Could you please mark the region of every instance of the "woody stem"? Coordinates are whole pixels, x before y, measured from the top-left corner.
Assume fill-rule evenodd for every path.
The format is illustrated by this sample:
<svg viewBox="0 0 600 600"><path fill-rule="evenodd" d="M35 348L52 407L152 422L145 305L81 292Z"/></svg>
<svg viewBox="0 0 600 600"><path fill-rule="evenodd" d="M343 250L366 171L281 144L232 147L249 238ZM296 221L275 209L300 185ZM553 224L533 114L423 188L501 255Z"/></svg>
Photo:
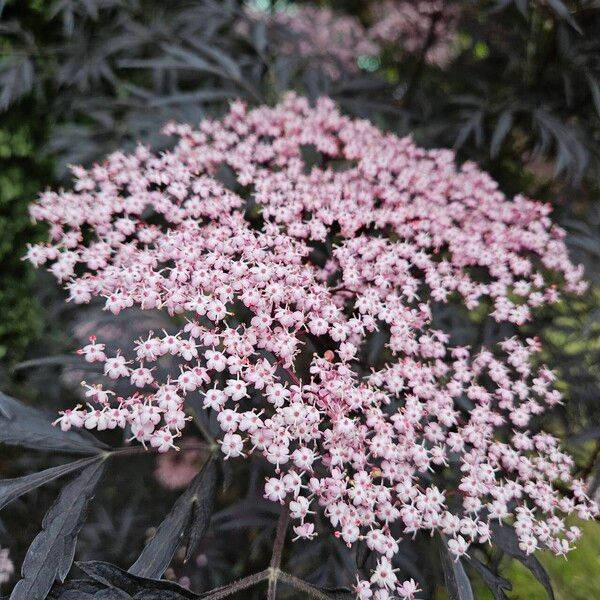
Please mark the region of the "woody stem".
<svg viewBox="0 0 600 600"><path fill-rule="evenodd" d="M276 600L277 582L281 573L280 570L283 548L284 547L289 517L289 501L284 504L278 521L277 528L269 570L270 571L268 587L267 600Z"/></svg>

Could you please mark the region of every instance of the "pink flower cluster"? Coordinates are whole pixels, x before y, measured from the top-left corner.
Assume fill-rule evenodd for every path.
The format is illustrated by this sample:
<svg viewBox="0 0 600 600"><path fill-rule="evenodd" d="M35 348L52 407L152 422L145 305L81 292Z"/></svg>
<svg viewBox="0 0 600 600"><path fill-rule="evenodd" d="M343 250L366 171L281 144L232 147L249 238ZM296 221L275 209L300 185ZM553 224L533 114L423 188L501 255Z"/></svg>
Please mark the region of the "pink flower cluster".
<svg viewBox="0 0 600 600"><path fill-rule="evenodd" d="M285 55L297 55L313 63L319 64L332 79L338 79L344 71L351 73L358 72L357 59L361 56L376 56L380 50L379 46L369 39L368 31L356 17L337 13L328 8L306 5L300 5L291 10L281 10L272 14L262 11L250 11L250 17L263 20L270 27L283 28L285 42L277 49Z"/></svg>
<svg viewBox="0 0 600 600"><path fill-rule="evenodd" d="M8 549L4 548L5 549L0 549L0 585L9 582L14 572L14 565L10 557L10 553Z"/></svg>
<svg viewBox="0 0 600 600"><path fill-rule="evenodd" d="M169 452L160 454L157 458L154 474L156 479L160 485L166 489L173 490L177 490L187 487L200 470L207 457L198 450L190 447L190 443L186 443L187 440L183 440L181 447L181 452Z"/></svg>
<svg viewBox="0 0 600 600"><path fill-rule="evenodd" d="M369 33L372 40L382 45L397 45L402 51L412 54L419 54L425 46L431 31L432 36L430 46L425 54L425 61L430 64L443 67L451 61L455 54L454 46L458 21L459 12L457 4L445 2L444 0L387 0L374 3L373 13L374 21Z"/></svg>
<svg viewBox="0 0 600 600"><path fill-rule="evenodd" d="M46 264L77 304L103 297L106 310L116 314L131 307L164 310L182 324L178 334L150 332L136 341L135 356L109 355L94 337L81 351L87 361L102 363L107 378L129 380L134 391L123 399L97 385L88 385L89 409L77 407L60 415L59 425L102 429L128 426L134 438L163 452L175 446L186 422L186 397L201 393L206 411L214 411L223 434L219 442L225 459L259 453L274 467L265 484L265 496L275 502L289 501L296 537L313 538L316 534L311 515L318 509L347 544L362 540L381 556L370 580L356 583L360 599L412 598L417 590L413 581L399 582L391 564L400 535L439 531L450 537L449 547L457 557L468 552L470 544L490 541L490 521L513 520L523 551L530 553L540 546L564 555L580 533L565 525L564 514L576 513L585 519L598 513L580 482L571 480L572 461L552 435L530 432L530 421L561 400L549 370L530 367L538 341L510 339L493 349L451 348L448 336L431 325L431 301L463 300L467 307L488 306L495 320L524 324L534 307L557 301L559 285L576 294L583 289L582 270L569 262L563 231L550 223L548 206L523 197L507 198L491 178L469 162L457 168L452 151L420 149L409 139L382 132L367 121L344 117L327 98L312 107L307 100L290 94L279 105L250 110L237 101L222 120L205 120L197 127L170 123L164 132L179 139L173 149L157 156L141 145L133 154L116 153L87 170L76 166L74 191L45 192L31 208L32 217L50 224L50 243L30 246L27 258L37 266ZM167 356L179 366L165 378L158 378L156 367ZM374 362L369 355L374 335L385 340L380 358ZM313 166L306 164L309 153L318 157ZM570 491L561 496L555 483Z"/></svg>
<svg viewBox="0 0 600 600"><path fill-rule="evenodd" d="M363 56L370 57L379 55L385 45L409 54L419 54L427 43L432 28L432 37L425 55L425 62L442 67L448 64L455 54L454 45L459 12L457 5L439 0L422 0L415 2L404 0L386 0L382 2L375 2L371 10L372 23L370 27L364 26L357 17L338 13L328 8L306 5L297 6L292 10L280 10L272 14L262 11L248 10L250 18L263 20L271 28L282 28L286 33L284 42L278 49L283 55L297 55L319 65L333 79L338 79L343 72L353 73L358 71L358 59ZM294 35L289 39L290 32Z"/></svg>

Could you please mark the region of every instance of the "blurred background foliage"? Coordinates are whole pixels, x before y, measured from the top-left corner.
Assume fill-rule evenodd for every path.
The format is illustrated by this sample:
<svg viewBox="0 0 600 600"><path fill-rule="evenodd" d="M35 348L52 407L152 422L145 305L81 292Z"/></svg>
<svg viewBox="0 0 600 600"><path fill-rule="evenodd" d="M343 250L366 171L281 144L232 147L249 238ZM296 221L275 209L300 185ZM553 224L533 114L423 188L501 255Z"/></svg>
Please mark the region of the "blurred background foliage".
<svg viewBox="0 0 600 600"><path fill-rule="evenodd" d="M459 160L474 160L492 173L507 194L523 193L553 204L554 218L566 228L574 259L585 264L591 288L581 299L567 298L555 308L543 311L524 334L541 336L545 349L544 360L557 371L567 401L548 424L572 446L583 474L600 484L600 203L600 0L499 0L439 2L429 16L432 24L416 50L407 51L400 42L379 44L377 52L355 56L352 65L338 59L333 36L330 56L326 49L308 60L292 48L303 41L277 14L293 14L305 3L280 0L169 0L0 0L0 307L0 380L1 388L54 410L73 403L73 378L66 375L83 326L98 319L98 310L81 313L64 304L64 296L44 274L34 274L21 260L27 242L42 234L27 216L27 204L46 186L68 185L68 164L88 164L119 148L129 148L140 139L158 149L168 142L159 135L160 126L170 119L192 122L222 112L230 100L239 96L251 104L274 103L287 88L311 96L330 95L349 113L369 118L400 135L409 134L425 147L454 147ZM126 564L144 540L130 531L144 531L172 503L173 493L165 492L148 514L104 509L94 512L80 542L82 554ZM270 539L249 532L247 559L234 558L228 545L238 514L217 522L213 543L196 563L194 585L211 587L248 570ZM598 524L591 524L580 548L568 560L541 558L551 573L559 599L592 598L599 589ZM12 525L0 530L19 560L31 537L25 523L42 514L35 497L12 508ZM480 344L503 332L489 332L490 324L476 316L442 313L459 339ZM353 19L368 32L380 1L329 0L317 5ZM511 598L543 598L543 588L506 558L500 567L516 581ZM437 25L452 14L448 61L438 65L426 59L436 41ZM334 577L342 555L314 544L306 560L320 565L320 575ZM3 473L36 467L35 458L2 451L0 465ZM155 486L151 467L135 473L140 499ZM103 490L107 507L119 506L116 487ZM251 524L260 523L262 506L254 497ZM258 471L247 485L248 498L257 491ZM114 539L128 539L113 547Z"/></svg>

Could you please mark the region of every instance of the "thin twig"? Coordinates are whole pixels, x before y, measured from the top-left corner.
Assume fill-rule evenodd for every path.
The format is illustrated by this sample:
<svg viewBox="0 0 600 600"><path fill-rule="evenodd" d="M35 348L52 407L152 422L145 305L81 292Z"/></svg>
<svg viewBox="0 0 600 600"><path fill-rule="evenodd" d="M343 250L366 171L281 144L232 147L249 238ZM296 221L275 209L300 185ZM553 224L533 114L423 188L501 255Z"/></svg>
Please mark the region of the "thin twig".
<svg viewBox="0 0 600 600"><path fill-rule="evenodd" d="M317 588L306 582L294 576L284 572L280 572L278 578L281 582L307 594L311 598L319 600L332 600L331 596L321 591Z"/></svg>
<svg viewBox="0 0 600 600"><path fill-rule="evenodd" d="M219 600L232 595L240 591L251 587L265 580L269 577L270 571L271 570L267 569L236 581L224 587L217 589L213 593L203 597L203 600Z"/></svg>
<svg viewBox="0 0 600 600"><path fill-rule="evenodd" d="M289 500L283 506L278 522L269 571L269 582L267 600L276 600L277 581L281 573L280 569L289 518Z"/></svg>
<svg viewBox="0 0 600 600"><path fill-rule="evenodd" d="M292 575L280 570L289 519L289 500L284 505L278 520L276 534L269 568L260 572L239 580L216 590L208 596L204 596L204 600L220 600L228 597L240 591L251 587L263 581L268 580L267 600L276 600L277 582L280 581L304 593L309 597L318 600L332 600L330 596L308 583Z"/></svg>

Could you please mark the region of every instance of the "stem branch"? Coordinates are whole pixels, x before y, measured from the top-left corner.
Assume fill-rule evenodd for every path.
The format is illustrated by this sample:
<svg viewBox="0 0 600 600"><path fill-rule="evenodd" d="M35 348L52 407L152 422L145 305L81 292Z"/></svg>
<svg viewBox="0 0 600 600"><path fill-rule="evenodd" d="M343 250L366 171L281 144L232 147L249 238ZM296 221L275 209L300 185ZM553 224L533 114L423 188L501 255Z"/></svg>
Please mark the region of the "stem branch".
<svg viewBox="0 0 600 600"><path fill-rule="evenodd" d="M289 501L286 501L283 507L277 524L277 528L269 570L269 583L267 596L267 600L276 600L277 582L281 574L280 569L283 549L285 542L289 517Z"/></svg>
<svg viewBox="0 0 600 600"><path fill-rule="evenodd" d="M220 600L236 593L240 591L251 587L267 579L270 574L270 570L267 569L236 581L215 591L207 596L203 596L204 600Z"/></svg>
<svg viewBox="0 0 600 600"><path fill-rule="evenodd" d="M320 600L331 600L331 597L310 584L288 573L280 572L279 575L279 580L284 583L296 589L305 593L308 597Z"/></svg>

